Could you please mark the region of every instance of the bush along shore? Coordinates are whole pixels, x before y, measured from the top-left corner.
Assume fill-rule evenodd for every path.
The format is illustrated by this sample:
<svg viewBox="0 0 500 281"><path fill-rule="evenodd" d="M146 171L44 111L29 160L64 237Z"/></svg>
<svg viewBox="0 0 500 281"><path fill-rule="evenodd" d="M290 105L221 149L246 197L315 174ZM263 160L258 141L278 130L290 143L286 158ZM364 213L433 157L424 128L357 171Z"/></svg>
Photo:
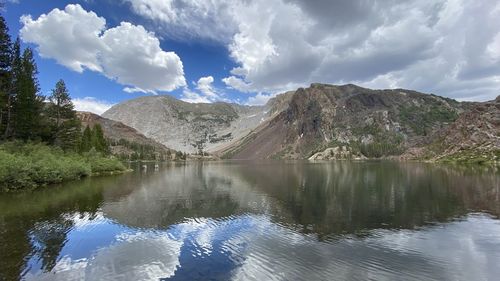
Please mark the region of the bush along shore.
<svg viewBox="0 0 500 281"><path fill-rule="evenodd" d="M121 173L127 171L126 167L116 158L103 156L102 154L94 150L85 153L79 154L75 152L66 152L59 148L43 144L11 142L0 145L0 189L3 191L16 191L28 189L79 179L90 176L114 174Z"/></svg>

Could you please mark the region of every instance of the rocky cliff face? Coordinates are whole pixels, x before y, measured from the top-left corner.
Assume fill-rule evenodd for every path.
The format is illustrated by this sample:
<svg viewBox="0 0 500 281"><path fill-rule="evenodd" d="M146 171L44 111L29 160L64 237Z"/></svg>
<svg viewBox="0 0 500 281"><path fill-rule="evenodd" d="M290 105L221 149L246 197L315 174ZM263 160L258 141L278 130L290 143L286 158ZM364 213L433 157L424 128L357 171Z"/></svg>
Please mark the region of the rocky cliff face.
<svg viewBox="0 0 500 281"><path fill-rule="evenodd" d="M320 84L313 84L310 88L297 90L289 98L288 106L281 107L282 111L235 145L219 153L231 158L261 158L263 154L268 158L282 158L303 159L329 148L342 148L343 153L326 153L334 158L338 155L345 159L347 151L354 157L384 157L400 155L410 147L423 146L431 142L433 135L453 122L468 105L453 100L406 90L372 90L352 85L336 86ZM258 151L265 150L264 154Z"/></svg>
<svg viewBox="0 0 500 281"><path fill-rule="evenodd" d="M423 157L433 160L458 161L461 162L485 162L500 161L500 96L493 101L473 104L467 111L460 115L458 119L448 127L437 134L434 142L423 150Z"/></svg>
<svg viewBox="0 0 500 281"><path fill-rule="evenodd" d="M210 152L219 147L229 143L245 135L271 116L266 106L244 106L226 103L200 104L187 103L168 96L149 96L132 100L116 105L103 114L104 117L121 122L136 129L148 137L176 150L193 153L201 150Z"/></svg>

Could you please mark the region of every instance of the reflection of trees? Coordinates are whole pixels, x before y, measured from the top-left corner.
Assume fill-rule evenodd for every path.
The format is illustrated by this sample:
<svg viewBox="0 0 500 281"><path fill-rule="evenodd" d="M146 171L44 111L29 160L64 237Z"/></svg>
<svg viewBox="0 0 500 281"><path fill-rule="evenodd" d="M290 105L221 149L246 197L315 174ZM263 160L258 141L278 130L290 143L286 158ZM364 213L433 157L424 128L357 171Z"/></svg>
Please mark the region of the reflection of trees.
<svg viewBox="0 0 500 281"><path fill-rule="evenodd" d="M307 163L295 165L244 165L237 169L237 174L251 185L274 198L283 206L282 210L275 208L273 214L280 223L285 222L306 232L314 232L321 236L330 234L359 233L376 228L414 228L431 222L448 220L464 214L469 210L485 210L498 216L499 200L499 175L489 172L485 174L470 170L458 171L450 167L446 168L414 163L409 164L388 162L375 163L335 162L318 164Z"/></svg>
<svg viewBox="0 0 500 281"><path fill-rule="evenodd" d="M1 194L0 199L0 280L15 280L24 275L31 257L41 260L42 270L48 271L52 270L67 239L67 234L73 227L72 215L79 216L87 215L91 218L95 216L102 202L104 187L123 187L126 191L126 180L121 184L111 185L111 183L116 182L116 178L102 178L70 183L68 186L52 187L31 192L16 194Z"/></svg>
<svg viewBox="0 0 500 281"><path fill-rule="evenodd" d="M66 242L67 233L70 231L73 226L73 221L62 217L58 217L48 222L37 223L31 231L32 243L34 246L34 253L42 260L42 269L45 271L51 271L55 266L60 253Z"/></svg>

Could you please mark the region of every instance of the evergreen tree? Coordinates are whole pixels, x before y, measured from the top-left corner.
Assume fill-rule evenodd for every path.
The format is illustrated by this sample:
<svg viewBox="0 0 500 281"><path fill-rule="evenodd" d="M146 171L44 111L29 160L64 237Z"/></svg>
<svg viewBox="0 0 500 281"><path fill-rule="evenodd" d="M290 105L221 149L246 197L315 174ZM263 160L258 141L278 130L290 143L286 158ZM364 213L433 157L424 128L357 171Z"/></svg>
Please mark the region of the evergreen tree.
<svg viewBox="0 0 500 281"><path fill-rule="evenodd" d="M93 127L92 132L92 139L91 144L92 142L92 147L97 151L105 154L109 154L109 146L104 136L102 128L100 125L101 124L97 124Z"/></svg>
<svg viewBox="0 0 500 281"><path fill-rule="evenodd" d="M11 72L11 39L9 34L7 25L3 16L0 14L0 132L4 133L6 122L5 117L7 112L8 98L10 90Z"/></svg>
<svg viewBox="0 0 500 281"><path fill-rule="evenodd" d="M66 150L76 150L80 139L80 123L77 118L75 110L67 89L63 80L57 82L55 89L54 89L49 97L49 104L47 108L47 115L53 123L53 128L54 144L59 146Z"/></svg>
<svg viewBox="0 0 500 281"><path fill-rule="evenodd" d="M92 132L88 125L84 129L80 143L80 153L82 153L90 151L92 147Z"/></svg>
<svg viewBox="0 0 500 281"><path fill-rule="evenodd" d="M75 117L76 118L68 119L62 122L57 131L55 137L54 143L58 146L65 150L76 151L80 146L82 139L81 129L81 124L79 120Z"/></svg>
<svg viewBox="0 0 500 281"><path fill-rule="evenodd" d="M64 81L63 80L59 80L56 85L55 89L54 89L49 97L50 106L48 110L50 115L48 116L55 120L56 126L60 126L64 120L76 118L76 114L75 110Z"/></svg>
<svg viewBox="0 0 500 281"><path fill-rule="evenodd" d="M6 112L5 121L4 138L8 138L13 136L14 125L15 115L15 107L18 89L18 85L19 79L22 73L22 64L20 43L20 39L18 37L13 45L11 59L10 86L7 98Z"/></svg>
<svg viewBox="0 0 500 281"><path fill-rule="evenodd" d="M41 112L43 104L43 96L38 95L39 89L38 82L36 77L37 73L37 67L33 57L33 53L31 48L25 49L21 58L19 74L16 74L15 89L17 91L16 102L14 107L16 115L15 124L15 136L21 139L26 140L35 139L39 137L42 122L41 117Z"/></svg>

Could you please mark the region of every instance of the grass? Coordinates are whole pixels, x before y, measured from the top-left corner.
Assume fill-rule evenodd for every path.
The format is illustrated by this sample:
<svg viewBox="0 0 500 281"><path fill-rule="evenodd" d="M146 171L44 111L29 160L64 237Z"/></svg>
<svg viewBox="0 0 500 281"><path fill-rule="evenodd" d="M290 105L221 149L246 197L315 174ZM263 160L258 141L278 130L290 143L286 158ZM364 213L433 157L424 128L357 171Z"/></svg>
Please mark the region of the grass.
<svg viewBox="0 0 500 281"><path fill-rule="evenodd" d="M0 145L0 189L10 191L27 189L79 179L88 176L122 172L126 170L125 166L118 160L114 158L105 157L95 152L90 152L84 155L80 155L76 153L65 152L58 148L48 146L43 144L15 142L11 142Z"/></svg>

